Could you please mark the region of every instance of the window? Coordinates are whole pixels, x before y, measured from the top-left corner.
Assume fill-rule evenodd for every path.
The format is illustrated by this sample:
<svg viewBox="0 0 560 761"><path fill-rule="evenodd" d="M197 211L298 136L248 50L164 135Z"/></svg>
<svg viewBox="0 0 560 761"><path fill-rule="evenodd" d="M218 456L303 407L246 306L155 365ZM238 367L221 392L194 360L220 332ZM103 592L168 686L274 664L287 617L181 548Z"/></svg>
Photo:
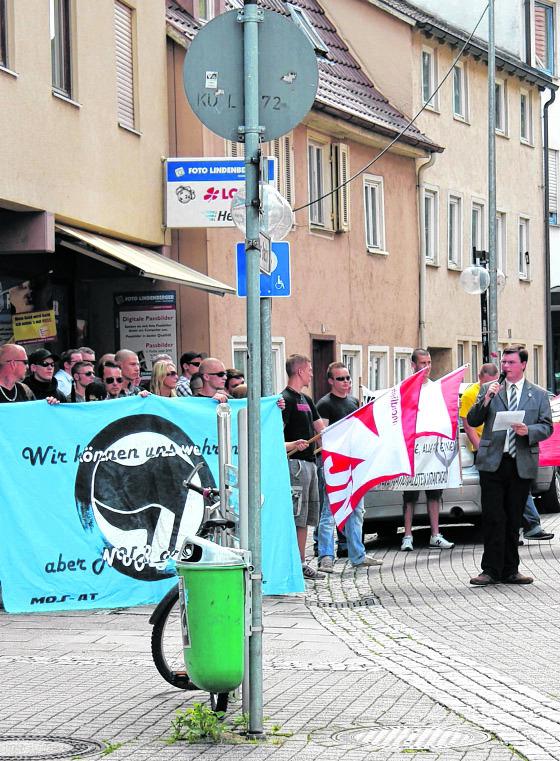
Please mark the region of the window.
<svg viewBox="0 0 560 761"><path fill-rule="evenodd" d="M394 354L394 384L396 385L402 381L412 373L411 360L413 349L409 348L395 347Z"/></svg>
<svg viewBox="0 0 560 761"><path fill-rule="evenodd" d="M329 145L309 141L308 148L308 176L309 200L319 199L309 207L309 221L312 226L328 229L332 229L332 221L331 217L332 207L331 196L320 198L330 190L328 151Z"/></svg>
<svg viewBox="0 0 560 761"><path fill-rule="evenodd" d="M457 347L457 367L460 367L465 364L465 342L458 342Z"/></svg>
<svg viewBox="0 0 560 761"><path fill-rule="evenodd" d="M438 194L436 190L424 189L424 249L426 261L433 263L437 263L438 223Z"/></svg>
<svg viewBox="0 0 560 761"><path fill-rule="evenodd" d="M282 337L272 337L272 382L274 393L279 393L285 386L285 339ZM248 378L248 360L247 341L245 336L232 336L232 358L233 362L232 366L243 372L246 379Z"/></svg>
<svg viewBox="0 0 560 761"><path fill-rule="evenodd" d="M262 156L272 156L276 158L277 173L276 186L278 190L290 204L293 208L295 201L294 168L293 143L293 133L291 132L281 137L261 144L261 152ZM225 140L225 152L226 156L236 158L244 156L244 144Z"/></svg>
<svg viewBox="0 0 560 761"><path fill-rule="evenodd" d="M504 81L496 79L495 88L495 126L496 132L503 135L507 135L507 101L506 84Z"/></svg>
<svg viewBox="0 0 560 761"><path fill-rule="evenodd" d="M555 67L554 63L555 53L555 39L554 30L555 26L553 6L543 2L535 2L534 9L535 45L535 49L536 67L541 69L550 74L554 74Z"/></svg>
<svg viewBox="0 0 560 761"><path fill-rule="evenodd" d="M437 110L437 94L432 96L436 87L437 77L437 62L435 50L431 48L423 47L421 55L421 72L422 94L422 103L426 105L429 109Z"/></svg>
<svg viewBox="0 0 560 761"><path fill-rule="evenodd" d="M461 264L462 235L462 198L454 195L450 195L448 205L448 266L456 268L460 268Z"/></svg>
<svg viewBox="0 0 560 761"><path fill-rule="evenodd" d="M8 66L8 42L7 25L8 27L6 0L0 0L0 66L7 68Z"/></svg>
<svg viewBox="0 0 560 761"><path fill-rule="evenodd" d="M558 163L559 151L555 150L549 149L548 157L549 179L549 224L558 225Z"/></svg>
<svg viewBox="0 0 560 761"><path fill-rule="evenodd" d="M303 9L288 3L288 8L294 22L304 33L313 47L316 53L321 55L325 55L328 53L328 49L306 13Z"/></svg>
<svg viewBox="0 0 560 761"><path fill-rule="evenodd" d="M387 388L389 386L388 369L388 347L374 346L368 347L368 388L373 391Z"/></svg>
<svg viewBox="0 0 560 761"><path fill-rule="evenodd" d="M52 85L55 92L70 98L72 94L71 71L71 46L70 23L70 0L49 0L51 52Z"/></svg>
<svg viewBox="0 0 560 761"><path fill-rule="evenodd" d="M537 346L533 346L533 380L535 384L540 384L540 358L541 348Z"/></svg>
<svg viewBox="0 0 560 761"><path fill-rule="evenodd" d="M341 360L348 369L351 377L354 391L354 395L358 396L359 390L359 386L361 381L362 371L362 347L358 345L343 345L341 347Z"/></svg>
<svg viewBox="0 0 560 761"><path fill-rule="evenodd" d="M453 112L455 117L462 120L468 119L467 108L467 87L466 68L462 62L458 62L453 69Z"/></svg>
<svg viewBox="0 0 560 761"><path fill-rule="evenodd" d="M479 367L479 345L474 342L471 346L471 380L473 383L478 381Z"/></svg>
<svg viewBox="0 0 560 761"><path fill-rule="evenodd" d="M530 92L526 91L521 91L520 96L520 140L525 143L531 144L533 142L532 127L532 105Z"/></svg>
<svg viewBox="0 0 560 761"><path fill-rule="evenodd" d="M365 233L367 250L371 252L383 251L385 249L384 216L383 178L365 175L364 180Z"/></svg>
<svg viewBox="0 0 560 761"><path fill-rule="evenodd" d="M135 110L134 47L134 11L129 7L118 0L115 1L115 33L116 55L117 97L117 116L119 126L134 129L136 125Z"/></svg>
<svg viewBox="0 0 560 761"><path fill-rule="evenodd" d="M485 246L484 211L484 206L480 203L474 202L472 203L471 224L471 250L473 263L475 260L473 249L474 248L478 251L483 251Z"/></svg>
<svg viewBox="0 0 560 761"><path fill-rule="evenodd" d="M519 277L523 279L529 279L529 219L521 217L520 216L518 224L518 267Z"/></svg>
<svg viewBox="0 0 560 761"><path fill-rule="evenodd" d="M496 255L497 269L501 271L505 276L506 272L506 215L502 212L497 212L496 219Z"/></svg>

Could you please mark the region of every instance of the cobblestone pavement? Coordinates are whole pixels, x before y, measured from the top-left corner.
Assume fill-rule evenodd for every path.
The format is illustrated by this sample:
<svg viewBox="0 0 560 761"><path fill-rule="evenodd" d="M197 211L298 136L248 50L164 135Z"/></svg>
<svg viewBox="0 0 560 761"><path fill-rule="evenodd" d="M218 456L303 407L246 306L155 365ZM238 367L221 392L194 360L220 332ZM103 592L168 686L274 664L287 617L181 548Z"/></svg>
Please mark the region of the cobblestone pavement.
<svg viewBox="0 0 560 761"><path fill-rule="evenodd" d="M383 567L357 571L337 560L333 576L308 586L307 595L265 599L265 631L264 674L266 723L292 735L253 745L166 745L174 711L207 699L203 693L183 693L168 686L155 671L150 657L150 608L85 613L13 616L0 613L0 706L0 759L33 757L58 751L53 738L93 741L111 751L114 760L129 759L244 759L286 761L293 759L400 761L417 753L429 761L499 761L560 759L560 665L556 661L560 623L560 541L533 543L520 549L523 571L535 575L536 583L527 587L498 586L480 589L469 587L468 579L478 571L481 548L472 529L448 529L445 534L459 541L451 553L428 549L425 531L415 532L415 552L400 553L397 545L370 546L376 557L384 559ZM542 521L548 530L560 532L560 517L548 516ZM79 749L66 756L76 758L88 751ZM239 703L227 715L239 714ZM52 740L25 741L46 736Z"/></svg>

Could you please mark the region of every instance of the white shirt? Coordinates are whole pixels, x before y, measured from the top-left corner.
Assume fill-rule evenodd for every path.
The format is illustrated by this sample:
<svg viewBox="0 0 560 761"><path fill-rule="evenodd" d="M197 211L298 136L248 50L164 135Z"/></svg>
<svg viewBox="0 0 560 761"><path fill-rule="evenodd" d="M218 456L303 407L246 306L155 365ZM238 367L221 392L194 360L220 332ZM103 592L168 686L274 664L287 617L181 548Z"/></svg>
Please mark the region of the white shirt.
<svg viewBox="0 0 560 761"><path fill-rule="evenodd" d="M508 409L509 405L511 396L511 389L514 385L516 389L517 406L519 407L520 400L524 384L524 376L521 379L514 383L512 383L506 380L506 392L508 403ZM509 453L509 432L506 435L504 446L504 453Z"/></svg>
<svg viewBox="0 0 560 761"><path fill-rule="evenodd" d="M72 386L72 376L66 372L62 367L56 372L54 376L57 381L58 388L65 396L69 396L71 392Z"/></svg>

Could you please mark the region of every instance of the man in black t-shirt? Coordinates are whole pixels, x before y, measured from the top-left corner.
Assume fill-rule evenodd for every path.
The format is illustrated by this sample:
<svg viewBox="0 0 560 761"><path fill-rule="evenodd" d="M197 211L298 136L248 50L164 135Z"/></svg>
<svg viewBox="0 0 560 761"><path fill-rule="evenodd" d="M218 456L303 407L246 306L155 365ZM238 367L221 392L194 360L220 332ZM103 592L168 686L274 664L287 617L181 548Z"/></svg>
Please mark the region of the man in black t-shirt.
<svg viewBox="0 0 560 761"><path fill-rule="evenodd" d="M330 392L319 400L316 407L326 426L337 422L358 409L359 405L358 399L351 395L352 381L349 371L342 362L334 362L329 365L327 372L327 378L330 388ZM364 513L363 501L359 502L348 518L344 526L344 533L348 546L348 557L353 567L364 567L381 565L381 561L367 556L362 538L362 532ZM324 489L321 499L322 508L318 531L318 546L319 570L330 574L333 570L334 558L334 518L331 511L327 493Z"/></svg>
<svg viewBox="0 0 560 761"><path fill-rule="evenodd" d="M305 550L308 526L317 526L319 518L319 499L317 473L314 452L317 444L307 442L323 429L324 425L314 404L310 397L303 393L303 389L309 386L313 375L311 361L305 355L293 354L286 360L286 371L288 375L288 384L282 393L286 406L282 412L286 450L289 455L289 464L295 523L303 574L306 579L317 579L324 578L324 574L316 571L305 563Z"/></svg>

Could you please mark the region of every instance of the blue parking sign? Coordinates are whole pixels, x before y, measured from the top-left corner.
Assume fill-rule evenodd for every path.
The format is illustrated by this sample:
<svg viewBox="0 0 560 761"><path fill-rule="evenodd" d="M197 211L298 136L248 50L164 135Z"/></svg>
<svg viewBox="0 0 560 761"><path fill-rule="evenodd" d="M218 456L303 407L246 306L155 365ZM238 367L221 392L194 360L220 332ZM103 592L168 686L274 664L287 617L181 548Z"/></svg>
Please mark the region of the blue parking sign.
<svg viewBox="0 0 560 761"><path fill-rule="evenodd" d="M260 297L289 297L291 293L290 260L290 243L283 242L272 242L271 246L272 252L272 270L270 275L260 273ZM237 270L237 295L241 297L247 297L246 274L246 264L245 243L238 243L236 248Z"/></svg>

